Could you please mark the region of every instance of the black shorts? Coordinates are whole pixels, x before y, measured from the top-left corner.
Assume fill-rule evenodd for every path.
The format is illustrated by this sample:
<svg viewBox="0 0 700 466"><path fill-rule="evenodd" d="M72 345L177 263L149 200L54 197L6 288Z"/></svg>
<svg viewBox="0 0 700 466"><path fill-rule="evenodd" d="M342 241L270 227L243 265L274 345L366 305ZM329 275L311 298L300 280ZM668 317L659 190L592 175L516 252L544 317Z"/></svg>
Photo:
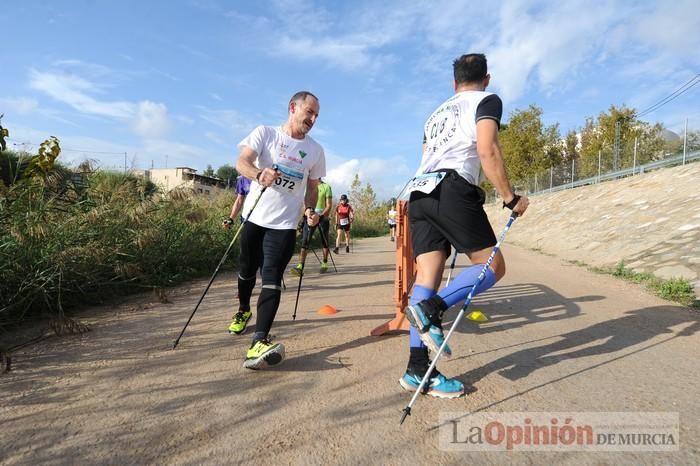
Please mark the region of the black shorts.
<svg viewBox="0 0 700 466"><path fill-rule="evenodd" d="M468 182L453 170L449 170L445 178L429 195L415 190L410 197L408 209L409 226L411 232L414 257L431 251L444 251L449 258L452 244L459 253L468 253L484 249L496 245L496 238L483 207L486 195L481 188Z"/></svg>
<svg viewBox="0 0 700 466"><path fill-rule="evenodd" d="M349 223L345 225L337 224L336 225L336 229L340 231L340 230L345 231L347 232L351 230L351 224Z"/></svg>
<svg viewBox="0 0 700 466"><path fill-rule="evenodd" d="M396 228L396 224L389 224L389 228L391 229L395 229Z"/></svg>
<svg viewBox="0 0 700 466"><path fill-rule="evenodd" d="M311 227L308 224L306 216L304 216L302 222L303 220L303 226L302 247L307 248L310 241L318 225L320 225L322 233L321 238L322 247L328 248L327 240L329 236L329 227L330 223L328 218L325 216L321 216L319 222L317 226Z"/></svg>

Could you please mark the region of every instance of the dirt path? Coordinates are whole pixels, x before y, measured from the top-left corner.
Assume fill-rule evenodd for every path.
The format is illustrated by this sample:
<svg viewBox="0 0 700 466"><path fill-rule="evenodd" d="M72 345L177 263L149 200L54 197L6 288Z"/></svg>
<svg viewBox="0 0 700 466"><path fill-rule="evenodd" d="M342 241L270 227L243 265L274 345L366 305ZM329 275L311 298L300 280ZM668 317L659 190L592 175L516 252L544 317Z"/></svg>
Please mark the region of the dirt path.
<svg viewBox="0 0 700 466"><path fill-rule="evenodd" d="M475 393L456 401L420 397L409 420L399 428L400 411L411 398L397 383L408 359L406 334L381 337L368 337L370 330L392 317L393 245L385 237L358 242L355 253L335 257L341 273L319 276L311 255L296 322L291 320L297 281L287 274L288 286L272 333L287 346L287 360L275 370L252 372L241 368L250 335L235 337L225 333L233 307L233 274L218 278L176 351L169 349L207 281L194 282L172 293L170 304L159 304L146 295L112 309L99 309L99 317L86 318L94 330L83 336L55 338L26 348L14 355L14 371L0 377L0 464L138 463L179 464L267 463L272 464L700 464L700 406L697 387L700 381L700 314L659 300L633 285L591 273L548 256L506 246L509 275L474 304L492 319L480 327L465 321L451 344L455 357L440 363L440 371L474 385ZM669 453L634 453L448 452L438 448L439 413L445 411L593 411L671 411L680 413L680 451ZM335 317L320 316L316 311L327 302L341 309Z"/></svg>

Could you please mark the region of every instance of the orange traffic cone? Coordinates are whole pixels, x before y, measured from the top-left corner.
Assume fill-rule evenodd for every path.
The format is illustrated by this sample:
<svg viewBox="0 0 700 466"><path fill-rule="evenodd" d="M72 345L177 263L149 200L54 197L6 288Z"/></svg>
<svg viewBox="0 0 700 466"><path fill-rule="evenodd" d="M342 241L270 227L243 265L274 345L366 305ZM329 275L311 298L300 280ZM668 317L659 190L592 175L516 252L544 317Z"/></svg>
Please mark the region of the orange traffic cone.
<svg viewBox="0 0 700 466"><path fill-rule="evenodd" d="M318 313L322 315L335 315L337 312L336 308L330 305L325 305L319 309Z"/></svg>

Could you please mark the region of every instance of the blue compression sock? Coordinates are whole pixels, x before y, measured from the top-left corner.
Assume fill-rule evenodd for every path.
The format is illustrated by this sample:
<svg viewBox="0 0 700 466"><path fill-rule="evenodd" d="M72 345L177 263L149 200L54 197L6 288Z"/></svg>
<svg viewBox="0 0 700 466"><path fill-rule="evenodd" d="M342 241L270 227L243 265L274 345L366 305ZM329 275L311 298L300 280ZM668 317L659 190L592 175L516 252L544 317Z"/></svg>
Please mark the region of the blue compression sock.
<svg viewBox="0 0 700 466"><path fill-rule="evenodd" d="M466 269L456 276L449 286L440 291L438 295L445 303L447 309L459 302L463 302L466 298L477 280L483 268L483 264L477 264ZM474 296L487 290L493 286L496 282L496 276L492 269L488 267L483 280L475 291Z"/></svg>
<svg viewBox="0 0 700 466"><path fill-rule="evenodd" d="M418 285L414 285L411 295L409 299L409 304L416 304L435 295L436 291L432 289ZM415 327L412 324L409 329L410 335L409 343L411 348L426 348L426 346L420 339L419 333Z"/></svg>

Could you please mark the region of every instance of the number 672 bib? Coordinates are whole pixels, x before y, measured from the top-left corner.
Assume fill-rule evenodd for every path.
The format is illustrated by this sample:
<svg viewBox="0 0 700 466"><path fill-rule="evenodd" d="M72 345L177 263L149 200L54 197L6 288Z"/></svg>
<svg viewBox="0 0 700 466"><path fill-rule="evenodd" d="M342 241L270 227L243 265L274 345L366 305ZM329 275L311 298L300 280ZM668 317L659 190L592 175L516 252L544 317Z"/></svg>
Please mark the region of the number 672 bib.
<svg viewBox="0 0 700 466"><path fill-rule="evenodd" d="M291 193L301 186L304 177L304 173L281 164L277 164L273 167L280 175L275 181L272 187L277 190L284 193Z"/></svg>

